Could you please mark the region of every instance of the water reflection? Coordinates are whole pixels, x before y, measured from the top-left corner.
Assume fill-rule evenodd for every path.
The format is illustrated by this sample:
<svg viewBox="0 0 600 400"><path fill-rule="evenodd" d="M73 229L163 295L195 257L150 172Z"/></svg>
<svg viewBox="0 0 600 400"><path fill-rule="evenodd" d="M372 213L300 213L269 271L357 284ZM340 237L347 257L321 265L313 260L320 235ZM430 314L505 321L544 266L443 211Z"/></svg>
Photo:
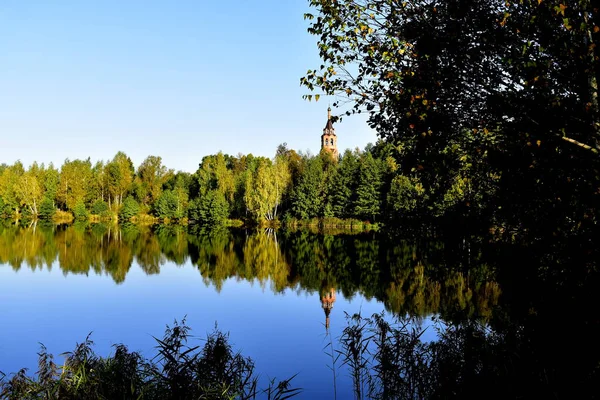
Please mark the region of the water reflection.
<svg viewBox="0 0 600 400"><path fill-rule="evenodd" d="M177 225L145 226L132 225L75 224L71 226L36 225L29 227L6 225L0 227L0 264L10 264L15 271L26 266L33 270L52 267L56 260L64 274L106 274L117 284L124 282L133 263L137 263L146 274L159 274L162 266L168 261L180 266L189 262L197 267L205 283L219 291L229 278L256 282L278 294L288 289L320 294L328 325L328 312L334 304L336 291L348 299L358 294L383 302L387 309L397 314L420 316L439 314L446 318L489 318L499 299L501 290L495 280L495 272L481 256L476 244L458 243L459 252L450 244L432 240L391 240L371 234L359 236L314 234L309 232L239 231L226 230L198 231Z"/></svg>
<svg viewBox="0 0 600 400"><path fill-rule="evenodd" d="M330 325L330 314L336 299L336 292L334 288L330 288L330 289L322 292L320 296L321 305L324 311L325 315L325 327L328 332Z"/></svg>

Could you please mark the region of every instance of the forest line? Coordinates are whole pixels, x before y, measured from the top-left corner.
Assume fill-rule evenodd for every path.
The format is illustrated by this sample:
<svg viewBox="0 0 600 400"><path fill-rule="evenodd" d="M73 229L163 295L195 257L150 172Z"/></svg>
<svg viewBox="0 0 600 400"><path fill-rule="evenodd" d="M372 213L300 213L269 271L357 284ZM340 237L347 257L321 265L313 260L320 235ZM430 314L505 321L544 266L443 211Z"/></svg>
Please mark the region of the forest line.
<svg viewBox="0 0 600 400"><path fill-rule="evenodd" d="M317 155L305 154L287 148L286 144L279 145L273 158L255 156L251 154L234 156L221 153L205 156L194 173L175 171L164 166L160 156L148 156L137 168L125 153L119 151L110 161L66 160L61 167L34 163L26 169L19 160L12 165L0 164L0 217L7 219L76 220L118 220L122 222L135 220L196 222L209 225L221 225L232 219L253 223L267 223L327 218L331 221L338 219L354 219L353 224L382 222L386 208L393 207L389 192L393 181L394 163L383 143L374 146L370 144L364 149L346 150L339 160L325 151Z"/></svg>

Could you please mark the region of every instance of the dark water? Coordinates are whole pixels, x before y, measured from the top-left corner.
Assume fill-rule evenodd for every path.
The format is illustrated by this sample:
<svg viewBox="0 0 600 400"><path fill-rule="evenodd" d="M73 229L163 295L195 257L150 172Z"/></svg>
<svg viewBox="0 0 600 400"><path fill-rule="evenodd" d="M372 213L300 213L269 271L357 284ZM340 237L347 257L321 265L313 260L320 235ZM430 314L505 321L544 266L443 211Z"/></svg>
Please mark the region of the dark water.
<svg viewBox="0 0 600 400"><path fill-rule="evenodd" d="M580 393L594 380L600 367L595 334L600 330L594 305L597 300L596 253L578 242L570 244L563 241L525 246L490 244L489 238L457 236L401 239L372 234L357 235L235 230L196 231L177 226L138 227L134 226L79 225L54 227L4 225L0 230L0 371L13 372L24 366L35 372L40 341L54 354L70 350L91 331L98 354L108 354L112 344L123 343L150 356L156 336L161 336L166 324L185 316L200 341L217 323L220 330L229 332L233 345L254 360L262 377L286 378L297 373L294 384L305 389L302 398L333 398L332 362L324 350L331 338L335 341L346 325L345 313L369 315L384 311L388 317L411 316L414 323L426 329L422 341L436 340L436 327L473 320L497 332L518 332L518 352L523 365L515 365L515 376L528 371L534 392L538 386L560 395L571 383ZM337 398L353 397L349 375L339 366L337 382Z"/></svg>

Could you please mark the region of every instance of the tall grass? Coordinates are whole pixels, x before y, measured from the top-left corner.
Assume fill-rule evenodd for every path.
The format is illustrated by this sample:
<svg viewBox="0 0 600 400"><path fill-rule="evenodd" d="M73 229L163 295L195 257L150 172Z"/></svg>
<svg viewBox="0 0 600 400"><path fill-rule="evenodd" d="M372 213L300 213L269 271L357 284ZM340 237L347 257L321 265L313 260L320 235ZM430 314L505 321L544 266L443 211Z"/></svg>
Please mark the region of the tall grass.
<svg viewBox="0 0 600 400"><path fill-rule="evenodd" d="M203 346L189 346L190 330L184 318L179 324L176 320L172 327L167 326L163 339L156 338L156 355L148 360L136 352L130 352L124 344L115 345L113 354L105 358L97 355L93 350L93 342L89 336L72 351L64 354L64 365L59 366L54 363L53 357L42 344L39 354L38 372L32 377L28 376L25 368L8 377L0 372L0 399L14 400L45 399L87 399L96 400L121 399L125 400L214 399L245 399L266 398L276 400L284 400L298 395L302 389L292 387L291 382L294 377L281 381L271 380L266 388L259 390L254 361L233 350L228 336L217 329L208 334Z"/></svg>
<svg viewBox="0 0 600 400"><path fill-rule="evenodd" d="M517 398L530 398L530 386L553 392L552 383L546 380L540 383L535 381L535 362L528 367L523 355L529 345L522 337L519 329L501 334L495 333L485 326L475 321L447 325L439 323L433 324L437 334L435 340L427 341L422 338L426 329L421 328L420 321L413 318L396 318L391 321L382 314L376 314L367 318L359 314L346 315L347 325L338 339L340 345L333 360L341 359L344 371L351 376L354 399L433 399L492 398L496 399ZM331 356L332 346L327 345L326 355Z"/></svg>

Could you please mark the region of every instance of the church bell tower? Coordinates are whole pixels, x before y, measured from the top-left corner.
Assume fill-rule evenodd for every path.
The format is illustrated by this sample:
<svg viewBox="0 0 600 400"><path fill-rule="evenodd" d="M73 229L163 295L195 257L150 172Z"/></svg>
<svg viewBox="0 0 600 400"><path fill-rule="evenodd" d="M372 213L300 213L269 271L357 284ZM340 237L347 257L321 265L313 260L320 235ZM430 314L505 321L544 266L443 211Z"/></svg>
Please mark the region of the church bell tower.
<svg viewBox="0 0 600 400"><path fill-rule="evenodd" d="M337 159L339 155L337 147L337 138L333 124L331 118L331 109L329 106L328 111L328 117L326 125L321 136L321 150L325 150L334 156L335 159Z"/></svg>

